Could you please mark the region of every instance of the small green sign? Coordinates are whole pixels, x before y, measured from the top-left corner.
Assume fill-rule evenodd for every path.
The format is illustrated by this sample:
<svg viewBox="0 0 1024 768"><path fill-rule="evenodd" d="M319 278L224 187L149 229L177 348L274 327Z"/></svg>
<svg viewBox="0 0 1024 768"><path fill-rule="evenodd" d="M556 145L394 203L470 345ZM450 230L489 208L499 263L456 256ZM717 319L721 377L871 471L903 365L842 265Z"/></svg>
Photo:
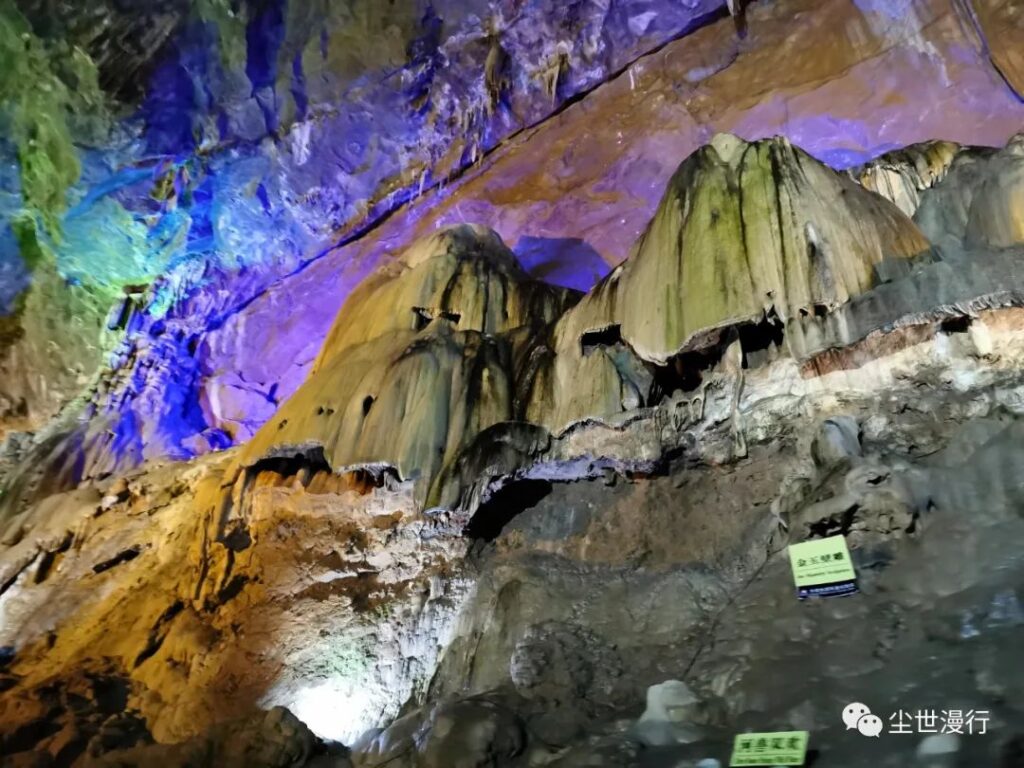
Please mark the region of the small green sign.
<svg viewBox="0 0 1024 768"><path fill-rule="evenodd" d="M735 737L734 747L730 763L731 768L739 766L804 766L809 735L807 731L794 731L792 732L757 733L740 734Z"/></svg>
<svg viewBox="0 0 1024 768"><path fill-rule="evenodd" d="M856 576L844 536L838 535L826 538L812 540L789 546L789 557L799 597L844 595L856 591Z"/></svg>

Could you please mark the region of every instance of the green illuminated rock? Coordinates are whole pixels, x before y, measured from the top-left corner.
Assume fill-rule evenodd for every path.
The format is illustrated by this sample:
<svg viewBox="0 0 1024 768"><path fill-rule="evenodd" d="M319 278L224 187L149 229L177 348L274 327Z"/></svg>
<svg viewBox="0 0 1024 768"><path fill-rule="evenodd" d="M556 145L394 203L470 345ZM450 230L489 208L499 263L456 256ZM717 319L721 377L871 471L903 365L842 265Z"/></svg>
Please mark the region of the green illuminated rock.
<svg viewBox="0 0 1024 768"><path fill-rule="evenodd" d="M683 353L719 346L727 330L771 319L782 327L802 319L825 316L894 275L906 272L915 257L930 258L931 244L898 207L825 166L781 137L749 143L730 135L720 135L685 159L672 178L655 215L630 257L560 320L555 330L555 361L545 383L532 393L529 416L556 431L593 414L612 414L642 405L646 391L643 363L663 365ZM678 361L679 374L687 375L687 363Z"/></svg>
<svg viewBox="0 0 1024 768"><path fill-rule="evenodd" d="M0 1L0 69L4 74L0 81L0 102L10 114L12 136L17 147L22 196L26 208L39 214L50 233L59 231L59 218L66 207L66 191L79 179L80 167L71 124L73 120L82 133L103 133L106 124L105 97L99 86L98 72L94 63L84 51L63 41L45 41L36 36L28 22L10 0Z"/></svg>

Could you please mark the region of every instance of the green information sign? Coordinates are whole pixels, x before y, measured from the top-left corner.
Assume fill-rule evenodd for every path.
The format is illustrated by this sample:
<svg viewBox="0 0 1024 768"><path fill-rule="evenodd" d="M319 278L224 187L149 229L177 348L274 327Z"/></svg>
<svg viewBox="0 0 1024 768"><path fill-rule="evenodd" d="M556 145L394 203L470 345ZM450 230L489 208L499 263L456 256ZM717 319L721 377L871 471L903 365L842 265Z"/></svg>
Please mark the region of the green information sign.
<svg viewBox="0 0 1024 768"><path fill-rule="evenodd" d="M731 768L742 766L804 766L809 735L807 731L794 731L792 732L757 733L740 734L735 737L734 747L730 763Z"/></svg>
<svg viewBox="0 0 1024 768"><path fill-rule="evenodd" d="M822 539L817 539L789 546L789 555L795 582L798 592L798 597L846 595L856 591L856 576L844 536L838 535Z"/></svg>

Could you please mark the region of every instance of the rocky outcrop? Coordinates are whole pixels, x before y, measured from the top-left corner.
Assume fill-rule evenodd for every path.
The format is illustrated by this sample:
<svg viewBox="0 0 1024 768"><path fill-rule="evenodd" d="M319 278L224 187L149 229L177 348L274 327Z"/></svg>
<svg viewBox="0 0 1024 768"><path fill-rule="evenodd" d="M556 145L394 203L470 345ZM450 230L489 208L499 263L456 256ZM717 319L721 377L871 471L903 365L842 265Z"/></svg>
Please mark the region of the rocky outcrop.
<svg viewBox="0 0 1024 768"><path fill-rule="evenodd" d="M676 764L724 757L733 732L745 729L811 729L823 765L877 765L868 739L848 740L837 714L850 699L897 707L905 696L990 712L1001 738L965 743L961 752L976 764L998 764L1022 715L1000 673L1019 625L1020 421L1024 390L1024 284L1020 244L1002 244L1015 215L1012 144L1000 153L956 150L945 174L903 171L933 147L884 160L919 194L914 222L899 208L778 139L752 143L721 137L683 162L654 220L628 261L584 298L530 280L495 234L481 227L444 228L351 293L306 381L246 446L186 463L151 464L126 475L96 477L58 494L36 480L6 499L0 553L0 735L4 750L25 761L44 754L125 766L141 761L248 760L252 764L345 764L342 751L318 744L285 714L258 715L252 708L285 706L319 736L348 744L356 766L638 765L654 757ZM795 600L784 554L786 544L835 533L846 534L858 571L861 595L822 606ZM980 189L990 216L969 216ZM928 643L945 673L927 672ZM892 753L907 765L916 745Z"/></svg>
<svg viewBox="0 0 1024 768"><path fill-rule="evenodd" d="M723 134L687 159L675 174L653 220L637 245L635 252L596 293L604 311L585 304L577 311L582 332L607 324L620 325L623 339L643 358L662 363L677 354L704 346L712 334L728 326L752 322L773 313L783 322L800 314L827 313L878 284L889 260L897 262L927 255L930 245L904 216L784 141L771 140L750 144Z"/></svg>
<svg viewBox="0 0 1024 768"><path fill-rule="evenodd" d="M681 455L656 474L596 475L591 481L550 484L540 493L518 486L526 509L503 525L431 688L428 705L374 738L389 749L358 745L355 764L378 765L382 755L403 766L432 765L422 746L435 740L428 723L438 702L457 697L470 724L488 716L484 701L497 694L517 714L496 725L480 749L525 730L530 763L576 766L696 765L703 759L726 760L734 731L749 729L810 729L823 765L869 766L883 755L913 766L916 740L888 741L877 753L844 732L839 713L850 699L896 710L903 698L954 698L968 708L999 714L1003 737L961 741L962 758L980 765L1003 765L1020 717L1017 705L998 697L1002 687L954 660L969 656L990 670L1011 652L1021 597L999 574L1015 560L1009 541L1019 535L1017 443L1020 347L1011 340L1022 318L1019 311L984 314L974 321L994 331L1001 349L1013 355L993 364L974 357L966 334L948 331L850 370L824 374L803 391L775 392L745 412L752 429L745 459L732 458L727 425L693 427ZM847 600L810 605L795 600L785 544L832 533L846 533L856 562L861 594ZM693 690L682 720L659 730L653 747L641 716L647 688L680 678ZM643 435L635 423L616 434L621 447ZM964 550L980 555L965 567L955 565ZM772 378L783 376L777 363L761 373ZM727 413L727 401L712 404L720 419ZM940 382L959 381L954 398ZM598 702L619 714L594 711Z"/></svg>
<svg viewBox="0 0 1024 768"><path fill-rule="evenodd" d="M1017 134L1005 148L997 150L974 149L959 152L949 169L950 177L937 185L924 200L916 216L925 232L936 242L958 243L967 248L1006 248L1024 243L1024 230L1021 223L1024 206L1024 134Z"/></svg>
<svg viewBox="0 0 1024 768"><path fill-rule="evenodd" d="M198 766L235 765L254 765L279 768L305 764L314 756L316 738L304 724L283 708L273 708L263 715L222 724L189 741L169 746L159 745L146 745L125 749L112 749L96 759L85 761L85 765L95 768L127 768L150 764L179 768ZM325 762L337 768L345 768L344 753L326 758Z"/></svg>
<svg viewBox="0 0 1024 768"><path fill-rule="evenodd" d="M267 287L345 239L361 233L405 202L456 177L501 141L533 125L648 51L724 13L722 0L652 6L650 0L626 0L613 9L589 2L512 2L399 0L385 8L373 0L299 5L278 0L254 5L217 0L160 0L129 12L113 1L57 8L36 0L5 4L0 47L12 75L4 88L4 117L13 127L0 151L8 162L0 181L3 219L44 237L62 280L49 288L55 307L74 309L82 294L101 302L99 321L127 289L156 283L148 307L155 323L178 301L200 314L184 324L212 328L220 311L236 312ZM84 359L74 344L57 350L64 368L84 368L74 391L59 393L0 377L0 431L40 427L88 384L114 344L101 344L90 314L84 328L55 312L45 319L101 350ZM0 239L0 315L14 313L19 296L40 278L19 238L7 230ZM204 430L169 436L159 453L181 458L197 449L180 443ZM47 358L26 357L31 348L11 357L10 367L45 367ZM232 274L232 291L216 297L218 272ZM187 338L180 348L163 348L162 354L189 358ZM19 409L9 421L5 399Z"/></svg>
<svg viewBox="0 0 1024 768"><path fill-rule="evenodd" d="M484 431L503 422L524 420L557 433L582 420L607 418L648 405L654 396L654 369L673 359L678 380L700 380L701 356L679 357L717 347L729 332L763 322L785 325L813 315L823 324L838 307L881 282L907 274L909 262L930 258L930 244L898 209L778 139L751 144L724 135L683 162L635 254L568 313L568 296L527 281L496 235L463 228L433 236L405 256L409 269L395 278L382 273L355 291L339 315L308 380L241 452L243 466L254 466L263 458L319 448L334 471L389 469L420 487L418 500L433 508L463 495L464 489L444 487L458 460ZM546 328L562 313L545 350Z"/></svg>
<svg viewBox="0 0 1024 768"><path fill-rule="evenodd" d="M675 377L699 381L706 362L698 353L734 340L729 334L742 326L777 325L780 343L786 325L811 316L825 318L846 302L906 268L912 259L929 259L931 245L902 213L779 139L750 144L725 134L689 157L678 169L652 221L631 256L564 318L555 331L554 368L530 413L537 420L558 431L580 420L647 404L653 382L642 379L643 364L624 365L623 358L632 355L649 364L664 366L671 361ZM591 398L570 383L581 370L594 385ZM744 360L724 358L737 376Z"/></svg>
<svg viewBox="0 0 1024 768"><path fill-rule="evenodd" d="M1020 659L1024 368L1024 145L1019 3L996 0L623 0L167 1L66 3L0 2L1 137L0 320L0 764L16 766L326 766L372 768L698 767L725 763L736 732L806 728L819 768L1019 767L1024 741ZM867 739L843 729L838 712L856 700L880 714L925 709L987 713L987 736ZM797 601L784 548L832 533L847 537L860 593L839 601Z"/></svg>
<svg viewBox="0 0 1024 768"><path fill-rule="evenodd" d="M0 647L5 648L4 693L0 698L5 752L56 752L64 742L54 734L66 727L90 735L91 709L73 704L57 706L42 693L64 685L64 668L117 681L121 706L146 721L146 732L159 743L178 743L225 719L250 717L255 706L286 706L320 734L349 742L378 720L396 717L402 702L429 677L467 588L460 564L468 542L418 513L409 484L388 488L368 476L335 477L323 464L315 470L297 461L266 465L253 478L245 498L245 527L233 527L223 541L216 540L220 522L216 505L227 456L189 466L169 465L55 497L7 530L0 574ZM339 697L350 703L338 710Z"/></svg>
<svg viewBox="0 0 1024 768"><path fill-rule="evenodd" d="M80 19L64 8L36 36L74 41L96 61L105 82L116 83L127 73L154 71L144 106L145 140L81 152L82 183L71 191L62 242L52 244L60 278L46 307L70 305L65 283L100 305L73 345L37 345L18 357L29 369L63 368L53 387L20 387L21 375L0 376L0 395L13 405L3 429L37 429L82 387L92 432L70 441L78 479L127 470L151 459L182 459L248 440L302 383L334 318L337 302L378 266L392 261L436 226L478 221L496 230L534 274L586 291L624 257L651 217L680 159L723 130L751 140L780 133L835 168L861 163L894 147L935 138L999 146L1022 124L1024 106L998 75L963 3L938 0L916 3L793 0L745 7L746 35L740 38L723 5L631 0L607 10L602 4L528 3L518 14L499 3L494 22L477 2L448 3L431 17L416 3L401 3L382 17L375 2L317 15L267 2L261 12L220 2L149 4L144 14L92 13ZM0 312L6 312L31 279L13 241L5 239L0 260ZM31 322L37 328L56 320L55 337L69 336L61 318L79 314L50 310ZM127 338L101 330L111 307L111 322L130 315ZM132 39L131 54L116 58L110 40ZM120 312L126 287L140 305L133 314ZM40 3L19 4L31 20L48 13ZM4 168L3 189L17 191L16 169ZM13 193L0 199L12 219L20 199ZM488 116L496 86L505 100ZM266 48L248 66L248 46ZM112 368L95 383L93 373L109 361ZM153 35L135 32L149 18ZM555 105L548 95L555 74Z"/></svg>
<svg viewBox="0 0 1024 768"><path fill-rule="evenodd" d="M919 207L922 193L942 180L961 147L953 142L935 141L914 145L886 154L868 164L850 169L851 176L863 186L892 201L908 216L913 217Z"/></svg>
<svg viewBox="0 0 1024 768"><path fill-rule="evenodd" d="M307 381L240 453L243 466L253 466L266 457L289 455L311 447L322 451L331 469L341 472L359 469L380 473L389 468L402 479L416 481L418 503L435 503L435 481L481 432L495 424L516 419L517 376L513 361L522 356L517 350L551 323L574 299L570 292L530 281L495 233L466 226L439 232L407 255L408 271L395 277L381 276L369 280L352 294L336 321Z"/></svg>

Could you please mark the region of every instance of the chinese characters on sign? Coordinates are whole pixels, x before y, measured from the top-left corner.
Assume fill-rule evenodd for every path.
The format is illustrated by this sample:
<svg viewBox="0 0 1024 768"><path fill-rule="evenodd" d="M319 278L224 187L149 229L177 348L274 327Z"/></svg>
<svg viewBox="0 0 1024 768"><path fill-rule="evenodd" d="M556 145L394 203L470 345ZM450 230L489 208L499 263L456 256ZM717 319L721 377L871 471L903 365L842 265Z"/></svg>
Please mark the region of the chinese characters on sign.
<svg viewBox="0 0 1024 768"><path fill-rule="evenodd" d="M809 734L804 730L794 732L752 733L740 734L735 737L733 753L729 764L731 768L742 766L799 766L804 765Z"/></svg>
<svg viewBox="0 0 1024 768"><path fill-rule="evenodd" d="M789 546L789 555L798 595L801 599L814 596L838 596L850 594L856 591L856 577L844 536L840 535L821 539L816 539Z"/></svg>

